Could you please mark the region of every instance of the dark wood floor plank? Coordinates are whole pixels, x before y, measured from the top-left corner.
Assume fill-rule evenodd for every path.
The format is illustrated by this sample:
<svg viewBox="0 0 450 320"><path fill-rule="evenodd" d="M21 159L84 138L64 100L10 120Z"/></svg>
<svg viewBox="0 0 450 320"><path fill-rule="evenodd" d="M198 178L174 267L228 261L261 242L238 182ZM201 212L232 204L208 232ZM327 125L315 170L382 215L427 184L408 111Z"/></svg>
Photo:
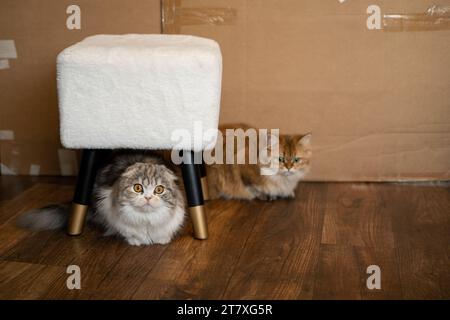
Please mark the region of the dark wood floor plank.
<svg viewBox="0 0 450 320"><path fill-rule="evenodd" d="M102 236L96 230L92 233L88 227L87 230L81 237L68 237L63 230L58 230L38 232L31 232L26 229L26 235L12 249L6 250L0 255L0 259L13 261L17 261L40 264L65 266L71 264L74 258L90 248L88 238L93 242L98 238ZM37 184L32 190L25 192L33 194L33 190L39 191L39 203L37 203L30 209L53 203L62 203L70 201L73 191L72 186L60 186L44 184ZM24 231L15 227L15 218L8 222L8 227L17 232L24 233ZM17 199L18 205L21 205L21 199ZM48 192L48 188L52 188L53 192Z"/></svg>
<svg viewBox="0 0 450 320"><path fill-rule="evenodd" d="M10 176L0 175L0 202L2 201L11 200L33 186L38 183L42 184L45 183L49 184L66 185L70 186L74 185L75 181L75 177L48 176Z"/></svg>
<svg viewBox="0 0 450 320"><path fill-rule="evenodd" d="M13 199L7 201L3 201L0 207L0 227L7 222L17 216L21 213L36 207L42 206L42 204L46 203L46 198L55 192L55 186L48 184L37 184L22 193L18 195Z"/></svg>
<svg viewBox="0 0 450 320"><path fill-rule="evenodd" d="M83 250L80 254L76 255L72 252L68 251L66 254L67 259L70 260L70 264L76 265L80 267L82 283L82 290L67 290L63 287L56 287L46 293L45 298L53 299L59 297L66 299L88 299L97 292L99 285L117 263L128 248L128 246L123 240L110 237L97 238L95 241L90 240L90 248L87 250ZM82 245L89 244L88 242Z"/></svg>
<svg viewBox="0 0 450 320"><path fill-rule="evenodd" d="M98 285L95 289L95 299L132 299L134 294L138 289L169 246L165 245L156 245L158 246L137 247L129 246L120 258L105 275ZM149 290L154 290L150 286Z"/></svg>
<svg viewBox="0 0 450 320"><path fill-rule="evenodd" d="M100 230L89 225L80 237L69 237L61 230L34 233L15 227L15 219L25 211L51 203L70 201L73 190L73 181L55 178L48 180L34 177L31 181L12 176L0 184L0 299L128 299L132 298L183 299L339 299L450 299L450 185L421 184L303 183L298 190L296 199L267 202L256 201L248 202L215 200L208 204L210 237L207 241L193 240L189 218L180 236L169 245L161 246L131 247L119 238L103 237ZM72 263L81 267L82 290L69 290L66 286L66 267ZM381 290L370 290L366 288L367 268L371 263L381 267ZM12 188L14 192L3 193L5 188Z"/></svg>
<svg viewBox="0 0 450 320"><path fill-rule="evenodd" d="M314 294L314 299L325 299L330 300L341 299L363 299L367 300L378 299L402 299L401 283L399 275L397 258L395 248L384 248L378 247L374 248L345 245L334 245L322 244L320 248L320 254L319 267L315 277ZM376 265L380 267L381 273L381 289L369 289L366 282L368 277L367 268L372 265Z"/></svg>
<svg viewBox="0 0 450 320"><path fill-rule="evenodd" d="M400 245L421 246L428 245L438 247L448 247L450 243L450 188L418 186L410 185L385 185L382 189L385 199L395 199L395 202L391 202L387 209L391 217L394 224L396 242Z"/></svg>
<svg viewBox="0 0 450 320"><path fill-rule="evenodd" d="M36 182L29 179L24 178L20 176L4 176L0 175L0 187L1 191L0 194L0 201L11 200L33 186Z"/></svg>
<svg viewBox="0 0 450 320"><path fill-rule="evenodd" d="M450 262L448 255L450 248L450 199L449 188L408 185L387 185L382 190L386 199L396 199L396 203L391 203L388 210L392 217L395 234L395 238L397 245L396 249L399 265L399 269L402 285L403 299L429 299L450 298L448 291Z"/></svg>
<svg viewBox="0 0 450 320"><path fill-rule="evenodd" d="M63 230L59 230L39 232L31 232L26 229L27 235L10 250L6 250L0 255L0 259L50 265L65 265L70 264L70 260L66 259L67 255L66 252L80 253L83 249L79 247L82 241L68 237ZM26 210L42 207L49 204L70 202L73 192L73 187L71 186L48 184L38 184L24 194L29 198L37 197L39 202L33 201L35 204ZM8 226L19 233L24 231L15 227L15 220L24 211L20 211L14 218L8 221ZM22 206L22 199L14 199L16 208Z"/></svg>
<svg viewBox="0 0 450 320"><path fill-rule="evenodd" d="M385 209L396 204L396 198L385 199L381 190L385 187L374 183L342 184L329 183L328 194L322 239L320 267L316 282L314 298L333 299L401 299L401 287L399 275L391 213ZM382 272L382 290L369 290L366 285L367 276L366 272L369 265L378 265Z"/></svg>
<svg viewBox="0 0 450 320"><path fill-rule="evenodd" d="M65 287L65 290L67 290L65 274L65 268L59 267L24 263L18 262L0 261L0 299L38 299L42 298L48 289L60 285Z"/></svg>
<svg viewBox="0 0 450 320"><path fill-rule="evenodd" d="M450 300L450 273L448 270L448 266L450 266L450 250L444 250L446 249L442 250L445 251L443 260L445 265L445 268L441 269L439 272L439 282L441 293L441 295L443 299Z"/></svg>
<svg viewBox="0 0 450 320"><path fill-rule="evenodd" d="M81 236L73 237L68 237L64 229L38 232L31 232L27 230L19 230L27 234L12 248L2 253L0 259L50 265L65 266L72 263L75 257L79 256L88 250L92 249L92 244L95 244L98 240L103 238L101 231L88 225L85 229L85 231ZM67 201L72 193L72 190L59 189L50 197L56 201L45 201L45 204L61 202Z"/></svg>
<svg viewBox="0 0 450 320"><path fill-rule="evenodd" d="M234 201L225 202L213 201L207 204L208 220L210 238L206 241L193 240L189 237L184 237L178 240L177 245L169 247L134 295L135 299L217 299L222 296L234 266L257 218L258 208L264 203L256 202L251 204Z"/></svg>
<svg viewBox="0 0 450 320"><path fill-rule="evenodd" d="M365 300L398 300L403 298L402 293L402 288L398 265L399 263L395 248L378 246L376 247L354 247L358 269L357 273L360 277L361 298ZM381 279L381 289L369 289L367 286L367 279L372 274L367 274L367 268L373 265L380 267Z"/></svg>
<svg viewBox="0 0 450 320"><path fill-rule="evenodd" d="M421 246L422 247L398 246L397 251L403 295L403 299L449 299L450 296L445 295L445 287L440 287L446 283L442 279L445 274L449 272L449 268L450 264L448 259L444 258L445 252L439 249Z"/></svg>
<svg viewBox="0 0 450 320"><path fill-rule="evenodd" d="M329 190L328 194L322 239L322 244L330 244L374 247L378 246L387 247L395 247L391 218L384 208L388 205L383 197L378 192L380 185L373 183L360 183L356 184L342 183L330 183L328 186Z"/></svg>
<svg viewBox="0 0 450 320"><path fill-rule="evenodd" d="M342 246L321 244L317 271L314 278L314 290L313 299L361 299L361 278L364 271L359 269L355 249L351 246Z"/></svg>
<svg viewBox="0 0 450 320"><path fill-rule="evenodd" d="M376 248L352 246L343 246L322 244L320 250L320 259L318 271L315 278L314 293L314 299L324 299L328 300L343 299L363 299L367 300L380 299L402 299L401 284L398 269L398 262L394 248ZM372 265L376 265L380 267L381 273L381 289L368 289L366 282L370 274L367 274L367 268Z"/></svg>
<svg viewBox="0 0 450 320"><path fill-rule="evenodd" d="M44 206L53 201L57 196L59 186L50 184L37 184L12 200L8 201L0 206L0 257L2 257L7 250L14 247L31 233L27 230L20 229L16 225L16 220L21 214L30 210Z"/></svg>
<svg viewBox="0 0 450 320"><path fill-rule="evenodd" d="M258 219L236 267L223 298L228 299L288 299L311 298L313 294L313 279L318 260L318 249L320 244L325 204L326 186L318 183L304 185L299 189L296 200L282 200L266 204L260 212L256 212Z"/></svg>

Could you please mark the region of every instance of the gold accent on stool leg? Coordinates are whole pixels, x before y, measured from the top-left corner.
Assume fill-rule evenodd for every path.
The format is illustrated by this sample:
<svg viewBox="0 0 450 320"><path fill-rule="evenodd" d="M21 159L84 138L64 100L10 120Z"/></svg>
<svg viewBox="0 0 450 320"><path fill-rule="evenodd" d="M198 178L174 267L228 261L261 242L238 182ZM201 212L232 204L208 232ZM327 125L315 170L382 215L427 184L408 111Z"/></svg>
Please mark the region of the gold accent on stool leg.
<svg viewBox="0 0 450 320"><path fill-rule="evenodd" d="M200 206L189 207L189 210L193 226L194 232L194 237L198 239L202 239L203 240L208 238L208 231L206 218L205 209L203 205L198 205Z"/></svg>
<svg viewBox="0 0 450 320"><path fill-rule="evenodd" d="M72 205L71 213L69 217L67 229L67 233L70 235L79 235L82 233L86 215L87 214L88 206L74 203Z"/></svg>
<svg viewBox="0 0 450 320"><path fill-rule="evenodd" d="M201 180L201 184L203 197L204 201L210 200L209 196L209 192L207 179L206 177L202 177Z"/></svg>

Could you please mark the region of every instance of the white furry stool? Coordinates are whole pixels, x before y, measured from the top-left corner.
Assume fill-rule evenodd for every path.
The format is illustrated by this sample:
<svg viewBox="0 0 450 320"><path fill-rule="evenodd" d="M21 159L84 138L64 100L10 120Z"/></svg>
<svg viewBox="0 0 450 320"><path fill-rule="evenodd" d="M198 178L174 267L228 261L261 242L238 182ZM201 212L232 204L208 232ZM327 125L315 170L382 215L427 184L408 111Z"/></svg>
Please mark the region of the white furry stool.
<svg viewBox="0 0 450 320"><path fill-rule="evenodd" d="M199 134L198 127L204 132L217 129L220 105L222 62L220 48L215 41L198 37L178 35L102 35L92 36L62 51L57 57L57 80L62 144L67 148L84 149L80 170L74 197L72 213L67 232L72 235L81 234L95 178L96 149L181 149L186 159L193 158L193 152L205 149L216 137ZM193 220L195 236L201 239L207 238L207 233L199 171L192 162L181 164L188 203ZM184 139L175 140L174 131L184 132Z"/></svg>

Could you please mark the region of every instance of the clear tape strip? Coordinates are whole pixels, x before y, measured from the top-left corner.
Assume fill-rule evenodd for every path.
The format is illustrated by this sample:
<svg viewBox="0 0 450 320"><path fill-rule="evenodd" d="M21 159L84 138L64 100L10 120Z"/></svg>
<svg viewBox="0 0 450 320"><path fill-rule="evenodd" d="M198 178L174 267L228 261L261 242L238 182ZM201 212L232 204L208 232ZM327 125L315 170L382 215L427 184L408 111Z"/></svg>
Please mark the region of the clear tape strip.
<svg viewBox="0 0 450 320"><path fill-rule="evenodd" d="M162 30L164 34L179 33L181 26L190 25L201 25L205 24L212 25L222 25L233 24L237 15L236 10L230 7L182 7L182 0L162 0Z"/></svg>
<svg viewBox="0 0 450 320"><path fill-rule="evenodd" d="M41 167L40 166L40 165L35 164L31 164L30 167L29 171L29 175L34 176L38 176L40 172Z"/></svg>
<svg viewBox="0 0 450 320"><path fill-rule="evenodd" d="M0 40L0 59L16 59L17 57L17 53L15 44L14 40Z"/></svg>
<svg viewBox="0 0 450 320"><path fill-rule="evenodd" d="M17 175L16 172L15 172L2 163L0 163L0 175Z"/></svg>
<svg viewBox="0 0 450 320"><path fill-rule="evenodd" d="M0 70L5 69L9 69L10 66L9 61L8 59L0 59Z"/></svg>
<svg viewBox="0 0 450 320"><path fill-rule="evenodd" d="M14 131L10 130L0 130L0 140L14 140L15 138Z"/></svg>
<svg viewBox="0 0 450 320"><path fill-rule="evenodd" d="M427 31L446 30L450 30L450 6L446 6L432 5L425 13L403 14L387 14L383 15L383 29L386 31Z"/></svg>
<svg viewBox="0 0 450 320"><path fill-rule="evenodd" d="M167 34L174 33L180 33L180 27L187 25L200 25L204 24L215 25L222 25L233 24L237 15L236 10L230 7L182 7L182 0L162 0L162 31ZM431 5L425 13L397 14L383 14L383 29L386 31L421 31L450 30L450 6Z"/></svg>

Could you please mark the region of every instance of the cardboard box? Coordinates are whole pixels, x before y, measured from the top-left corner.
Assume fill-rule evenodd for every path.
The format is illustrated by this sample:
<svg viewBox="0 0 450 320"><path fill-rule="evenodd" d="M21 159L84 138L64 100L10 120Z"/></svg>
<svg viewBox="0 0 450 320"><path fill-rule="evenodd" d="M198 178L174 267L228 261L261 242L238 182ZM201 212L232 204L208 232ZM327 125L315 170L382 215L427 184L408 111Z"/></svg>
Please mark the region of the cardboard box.
<svg viewBox="0 0 450 320"><path fill-rule="evenodd" d="M450 12L450 1L440 1L440 6L426 13L433 2L420 0L348 1L326 0L322 1L306 0L231 0L165 0L164 5L164 32L199 35L217 40L222 47L224 70L221 123L242 122L265 128L278 128L285 133L313 132L314 158L308 180L343 181L449 180L450 176ZM372 16L371 5L380 7L382 30L368 30L367 19Z"/></svg>
<svg viewBox="0 0 450 320"><path fill-rule="evenodd" d="M339 1L335 0L163 0L163 25L166 33L190 34L213 38L221 44L224 60L224 72L221 123L246 122L258 127L279 128L286 133L314 132L314 163L308 179L337 181L358 180L376 181L423 180L448 180L450 176L450 41L449 18L436 9L428 15L427 10L434 2L426 0ZM60 148L55 80L55 58L59 51L89 35L100 33L160 33L160 0L81 0L77 1L55 0L2 0L0 14L0 158L2 174L76 174L76 155ZM368 7L378 5L382 15L382 30L367 30ZM81 10L81 29L68 29L67 21L73 11L66 12L70 5L78 5ZM441 0L437 9L450 6L450 0ZM14 50L6 44L1 40L14 40ZM69 18L69 27L76 23Z"/></svg>
<svg viewBox="0 0 450 320"><path fill-rule="evenodd" d="M2 0L0 4L0 152L1 174L74 175L78 170L74 153L60 148L58 113L56 90L56 56L63 49L92 34L161 33L160 0L79 0L75 1L59 0ZM14 46L9 42L2 42L2 40L13 40ZM81 19L77 21L79 12Z"/></svg>

